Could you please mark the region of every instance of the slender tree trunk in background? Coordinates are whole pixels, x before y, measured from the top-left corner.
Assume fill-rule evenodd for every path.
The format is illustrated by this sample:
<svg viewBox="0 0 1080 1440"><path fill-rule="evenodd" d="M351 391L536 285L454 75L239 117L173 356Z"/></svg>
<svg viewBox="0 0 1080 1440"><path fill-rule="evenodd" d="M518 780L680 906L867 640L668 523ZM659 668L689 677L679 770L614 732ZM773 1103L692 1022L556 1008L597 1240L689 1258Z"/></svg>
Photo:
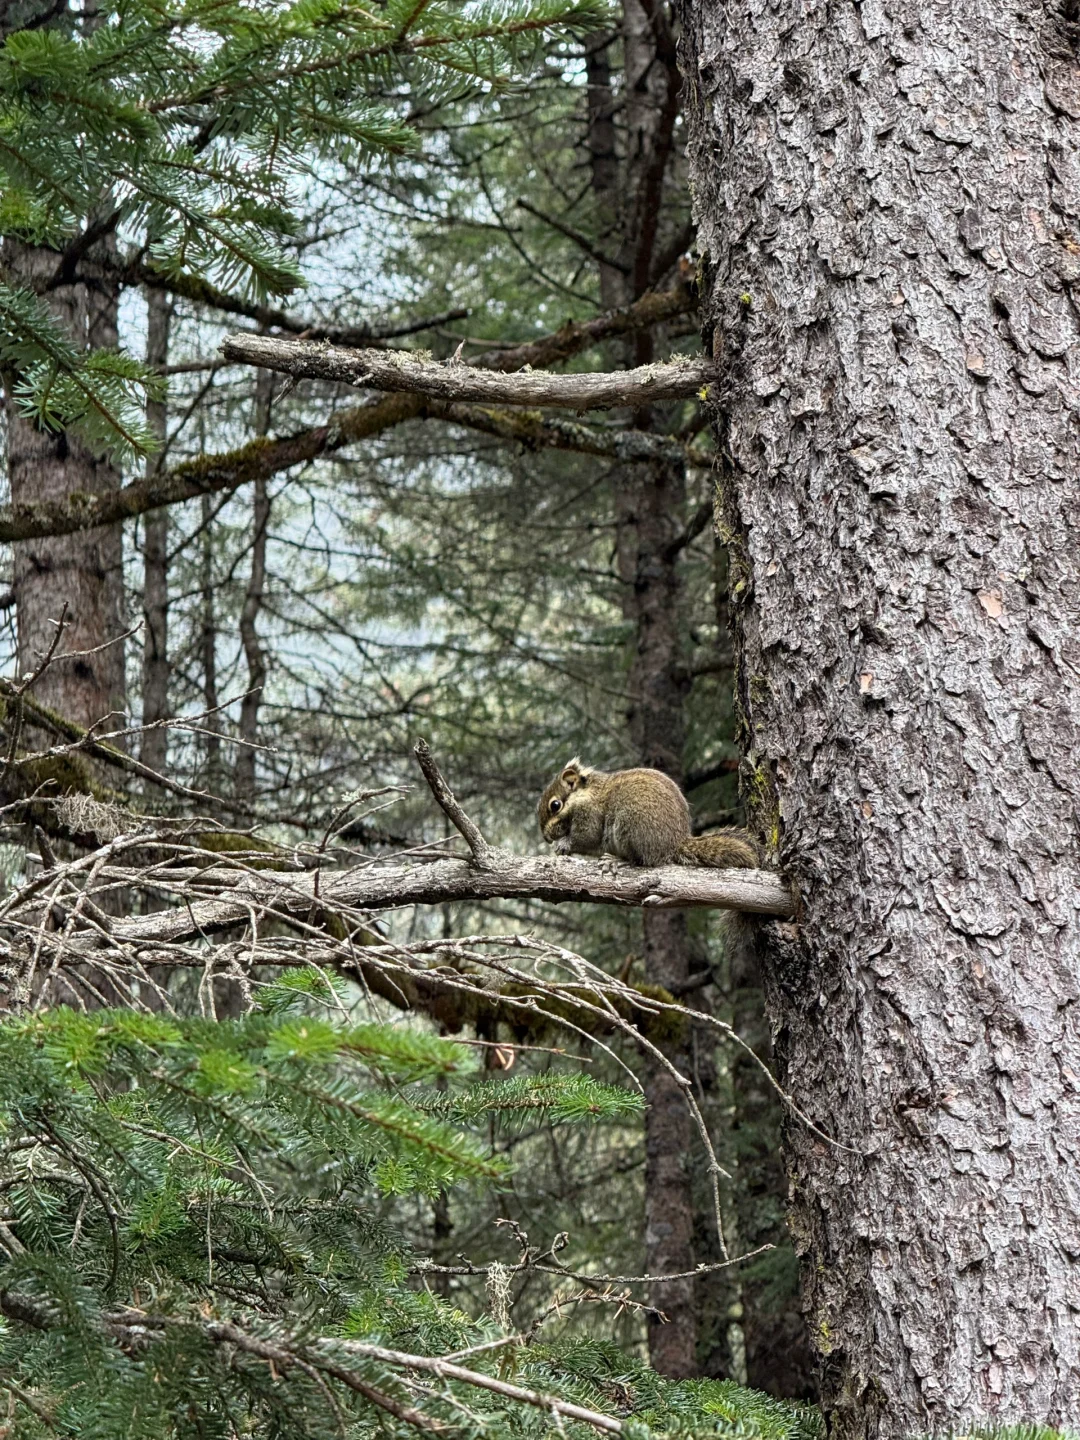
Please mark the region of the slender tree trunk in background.
<svg viewBox="0 0 1080 1440"><path fill-rule="evenodd" d="M217 627L214 588L212 501L209 496L204 496L201 503L200 600L200 642L203 676L203 705L209 713L203 723L206 731L204 736L206 769L205 782L213 794L220 794L221 766L220 716L217 710L219 703L217 683Z"/></svg>
<svg viewBox="0 0 1080 1440"><path fill-rule="evenodd" d="M235 769L236 795L252 802L256 799L256 750L252 748L257 741L259 708L266 677L266 661L257 630L257 620L262 608L266 576L266 547L271 508L265 476L255 480L252 511L252 550L250 574L240 618L240 633L248 670L246 693L241 703L239 730L240 738L248 743L238 748ZM269 434L274 377L272 371L258 370L256 382L255 434L261 437Z"/></svg>
<svg viewBox="0 0 1080 1440"><path fill-rule="evenodd" d="M170 669L168 650L168 507L163 507L144 516L143 566L144 570L143 601L144 628L142 678L142 721L145 726L168 717ZM150 289L147 293L148 326L146 358L150 366L162 367L167 363L172 302L165 292ZM164 463L167 428L166 404L164 400L147 402L147 420L162 448L147 461L147 473L152 474ZM142 734L140 759L156 771L163 772L167 765L168 732L164 727Z"/></svg>
<svg viewBox="0 0 1080 1440"><path fill-rule="evenodd" d="M721 1182L724 1234L729 1255L740 1255L748 1249L742 1230L742 1207L738 1204L744 1184L742 1172L743 1155L737 1131L738 1095L733 1057L717 1046L714 1034L697 1029L693 1036L693 1079L702 1115L717 1143L719 1159L730 1179ZM703 1276L695 1282L694 1299L697 1317L699 1366L703 1375L725 1377L745 1386L748 1382L745 1331L744 1327L745 1267L738 1265ZM708 1173L697 1173L694 1178L695 1224L694 1247L697 1263L708 1265L724 1258L717 1236ZM720 981L708 1006L712 1014L731 1023L731 1005L725 1005L727 987ZM695 969L708 962L708 954L695 958Z"/></svg>
<svg viewBox="0 0 1080 1440"><path fill-rule="evenodd" d="M261 695L266 675L266 660L256 627L265 589L267 531L271 514L266 478L258 478L253 486L251 567L239 621L240 636L248 673L239 719L239 737L249 743L236 747L233 771L232 793L238 798L253 804L256 799L256 752L253 746L258 738L258 718ZM211 526L207 525L204 540L204 667L207 705L217 704L216 653L216 619L213 602ZM273 371L259 370L256 375L254 431L260 438L269 434L274 377ZM238 982L222 977L214 981L215 1012L219 1018L236 1018L244 1013L245 995ZM218 794L221 781L220 741L214 736L208 742L208 771L215 776L210 785Z"/></svg>
<svg viewBox="0 0 1080 1440"><path fill-rule="evenodd" d="M685 476L680 466L638 467L619 490L619 564L624 596L624 614L635 623L635 650L629 673L629 725L639 763L663 770L682 783L687 673L683 662L685 617L679 568L670 552L685 519ZM683 1091L668 1071L655 1066L645 1077L646 1101L645 1246L647 1272L665 1275L693 1269L694 1204L689 1166L698 1149ZM694 1279L683 1279L653 1286L650 1301L667 1316L667 1324L648 1318L651 1364L666 1375L687 1376L697 1372ZM642 915L646 982L677 993L690 974L690 947L685 914L659 910ZM666 1053L682 1074L690 1074L689 1032L678 1043L666 1045Z"/></svg>
<svg viewBox="0 0 1080 1440"><path fill-rule="evenodd" d="M745 1383L782 1397L813 1398L817 1391L817 1368L799 1303L794 1275L795 1259L789 1246L785 1216L787 1185L780 1148L782 1112L774 1091L754 1059L739 1049L730 1053L732 1106L731 1120L732 1148L737 1156L738 1180L731 1195L740 1241L745 1252L770 1243L777 1248L738 1274L739 1319L745 1355ZM752 946L733 945L729 957L730 1023L743 1040L771 1067L774 1062L761 975Z"/></svg>
<svg viewBox="0 0 1080 1440"><path fill-rule="evenodd" d="M587 42L587 146L602 247L613 263L599 264L600 298L605 307L627 304L649 289L665 182L670 183L669 165L679 85L673 45L663 46L667 23L662 5L650 13L636 0L624 0L622 32L624 72L621 107L616 105L607 47L599 35ZM628 677L630 734L638 762L664 770L681 784L685 735L684 612L678 548L670 545L684 524L685 476L680 468L635 466L621 476L617 488L618 562L625 614L634 624L634 652ZM692 1122L679 1086L665 1069L651 1066L646 1077L645 1267L654 1275L693 1269L694 1206L689 1166L695 1150ZM693 1375L697 1370L694 1280L653 1285L649 1301L668 1317L665 1325L650 1316L648 1328L650 1362L659 1372L676 1377ZM688 977L690 952L685 917L671 910L643 914L643 945L647 983L675 989ZM653 336L643 331L621 348L621 359L632 366L652 359ZM667 1051L683 1074L690 1063L687 1037ZM615 118L617 108L625 129L620 157ZM651 428L648 414L634 416L636 425Z"/></svg>
<svg viewBox="0 0 1080 1440"><path fill-rule="evenodd" d="M799 926L764 925L762 951L778 1058L797 1103L850 1149L838 1149L794 1124L786 1137L794 1219L831 1435L847 1440L926 1433L964 1424L975 1415L1073 1426L1080 1411L1080 1103L1080 852L1080 546L1078 401L1071 363L1080 339L1073 286L1080 278L1080 67L1049 9L957 0L946 6L799 7L684 2L695 202L708 261L704 320L722 371L714 396L739 602L740 693L761 829L780 833L782 861L803 897Z"/></svg>
<svg viewBox="0 0 1080 1440"><path fill-rule="evenodd" d="M123 723L125 711L124 614L121 525L117 524L67 536L16 543L13 547L13 572L17 619L17 664L20 675L35 669L55 639L55 623L66 603L67 625L58 653L92 650L98 652L55 661L35 685L34 696L72 721L87 726L101 722L106 730ZM20 416L9 400L8 463L11 498L14 504L63 500L75 492L96 493L118 487L119 477L112 464L95 456L76 436L40 430ZM91 285L83 282L53 290L49 297L54 314L76 343L89 347L116 346L118 289L102 274ZM8 241L4 248L4 264L14 281L38 289L57 268L57 255Z"/></svg>
<svg viewBox="0 0 1080 1440"><path fill-rule="evenodd" d="M614 256L622 247L620 215L620 203L626 199L621 192L621 171L614 118L616 107L609 50L616 37L607 33L593 33L586 38L587 122L586 148L588 152L591 182L591 200L595 208L597 237L602 254ZM598 269L601 303L608 310L622 304L625 293L623 272L615 265L600 262Z"/></svg>
<svg viewBox="0 0 1080 1440"><path fill-rule="evenodd" d="M751 1251L768 1244L774 1248L751 1264L715 1273L697 1282L696 1297L706 1316L699 1345L706 1374L722 1374L781 1397L817 1399L817 1365L802 1314L796 1263L786 1220L787 1181L779 1148L783 1108L755 1060L740 1048L724 1047L722 1076L726 1081L725 1110L716 1127L724 1143L722 1159L733 1180L724 1187L731 1253ZM726 926L724 954L717 978L717 1012L766 1064L773 1065L772 1039L767 1021L763 982L752 937L742 926ZM713 599L719 643L727 648L729 635L727 550L717 538L713 549ZM707 1228L708 1213L698 1202L698 1261L717 1260ZM711 1338L713 1360L705 1347Z"/></svg>

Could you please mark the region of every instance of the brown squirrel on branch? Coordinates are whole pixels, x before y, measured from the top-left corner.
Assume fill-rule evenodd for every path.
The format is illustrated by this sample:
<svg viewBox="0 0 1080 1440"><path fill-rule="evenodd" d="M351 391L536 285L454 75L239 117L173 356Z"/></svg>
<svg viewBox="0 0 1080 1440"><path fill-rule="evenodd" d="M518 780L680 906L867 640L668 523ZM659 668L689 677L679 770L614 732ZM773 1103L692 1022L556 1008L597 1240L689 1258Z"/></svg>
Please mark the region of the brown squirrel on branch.
<svg viewBox="0 0 1080 1440"><path fill-rule="evenodd" d="M655 769L637 768L606 773L583 765L574 757L545 789L538 806L539 823L545 840L554 845L558 853L611 854L634 865L653 867L674 863L700 866L757 868L762 863L754 841L742 830L731 828L695 838L691 833L690 810L683 793L670 777Z"/></svg>

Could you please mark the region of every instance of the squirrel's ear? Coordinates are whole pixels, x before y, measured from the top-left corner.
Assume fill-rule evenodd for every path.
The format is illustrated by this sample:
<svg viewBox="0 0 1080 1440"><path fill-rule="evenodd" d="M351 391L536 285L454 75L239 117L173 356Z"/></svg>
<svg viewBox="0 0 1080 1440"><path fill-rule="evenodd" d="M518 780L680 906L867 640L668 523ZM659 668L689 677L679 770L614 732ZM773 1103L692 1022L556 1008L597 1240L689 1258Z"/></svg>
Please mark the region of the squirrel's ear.
<svg viewBox="0 0 1080 1440"><path fill-rule="evenodd" d="M566 765L561 773L560 779L571 787L584 783L583 768L579 757L573 757Z"/></svg>

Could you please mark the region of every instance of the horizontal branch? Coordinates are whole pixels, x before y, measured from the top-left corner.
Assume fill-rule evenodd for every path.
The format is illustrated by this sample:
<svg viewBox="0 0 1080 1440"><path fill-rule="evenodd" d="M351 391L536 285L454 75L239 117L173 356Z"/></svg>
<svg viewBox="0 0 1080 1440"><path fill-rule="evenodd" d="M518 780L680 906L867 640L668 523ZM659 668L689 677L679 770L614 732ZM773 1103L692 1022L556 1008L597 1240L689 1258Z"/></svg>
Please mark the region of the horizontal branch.
<svg viewBox="0 0 1080 1440"><path fill-rule="evenodd" d="M529 365L540 367L563 361L602 341L646 329L695 311L698 301L696 286L683 282L663 291L649 291L631 304L602 313L588 321L568 321L552 334L508 348L491 350L475 357L472 362L485 368L511 372ZM235 297L191 276L169 275L140 263L136 270L126 272L125 278L228 313L251 319L264 329L282 331L342 345L352 345L408 334L458 317L456 311L408 326L336 327L319 326L307 318Z"/></svg>
<svg viewBox="0 0 1080 1440"><path fill-rule="evenodd" d="M178 944L248 921L253 910L271 911L278 916L308 917L316 906L330 912L339 907L369 911L409 905L501 899L531 899L552 902L589 902L628 907L669 908L721 908L766 915L789 916L795 911L790 888L778 874L760 870L711 868L673 865L648 870L612 860L589 859L577 856L519 856L496 851L490 868L480 869L465 859L452 858L413 864L390 863L321 874L317 899L314 873L250 872L224 868L161 871L161 881L171 889L182 884L189 902L182 907L114 921L110 938L114 945Z"/></svg>
<svg viewBox="0 0 1080 1440"><path fill-rule="evenodd" d="M351 443L372 438L408 421L430 419L462 426L529 449L557 449L609 458L624 463L658 460L708 466L712 455L664 436L636 430L602 430L569 420L546 418L535 412L461 404L410 394L392 394L339 412L331 424L312 427L287 437L257 439L226 453L205 455L114 490L70 496L63 500L0 505L0 542L7 543L72 533L119 522L204 495L228 492L340 450ZM502 372L565 360L604 339L658 323L693 307L692 291L687 286L644 296L634 304L584 322L568 322L560 330L531 343L478 357L488 368Z"/></svg>
<svg viewBox="0 0 1080 1440"><path fill-rule="evenodd" d="M549 1395L540 1393L487 1374L468 1369L444 1359L405 1353L358 1341L342 1340L337 1343L343 1349L364 1358L383 1362L398 1368L426 1371L444 1379L456 1380L491 1391L505 1398L527 1404L569 1419L581 1421L608 1433L621 1434L623 1427L622 1422L616 1418Z"/></svg>
<svg viewBox="0 0 1080 1440"><path fill-rule="evenodd" d="M687 792L700 788L725 775L738 774L740 762L737 758L725 757L710 764L684 774L683 789ZM725 666L729 663L725 660Z"/></svg>
<svg viewBox="0 0 1080 1440"><path fill-rule="evenodd" d="M313 427L285 438L257 438L232 451L197 457L170 470L110 491L84 492L61 501L36 501L0 506L0 541L11 542L66 534L118 522L167 506L205 495L230 491L333 452L352 441L370 437L420 414L424 405L413 396L391 396L377 403L354 407L337 418L336 424Z"/></svg>
<svg viewBox="0 0 1080 1440"><path fill-rule="evenodd" d="M633 429L602 428L559 417L545 417L539 411L427 402L426 410L442 419L528 449L559 449L630 463L655 461L710 468L714 460L712 452L682 443L665 435Z"/></svg>
<svg viewBox="0 0 1080 1440"><path fill-rule="evenodd" d="M229 336L220 348L226 358L302 378L316 379L395 393L419 394L442 400L583 410L646 406L690 397L716 378L712 360L679 358L624 371L558 375L532 371L504 374L460 363L443 364L406 351L345 350L330 345L251 334Z"/></svg>
<svg viewBox="0 0 1080 1440"><path fill-rule="evenodd" d="M415 395L388 395L341 412L332 424L313 427L288 437L256 439L232 451L201 456L169 470L110 491L78 493L63 500L0 505L0 542L11 542L72 533L125 520L203 495L228 492L338 451L351 443L373 438L407 421L428 419L461 426L528 449L554 449L605 457L624 463L652 461L679 462L705 467L712 463L712 454L661 435L635 430L601 429L565 419L544 418L537 412L448 403Z"/></svg>

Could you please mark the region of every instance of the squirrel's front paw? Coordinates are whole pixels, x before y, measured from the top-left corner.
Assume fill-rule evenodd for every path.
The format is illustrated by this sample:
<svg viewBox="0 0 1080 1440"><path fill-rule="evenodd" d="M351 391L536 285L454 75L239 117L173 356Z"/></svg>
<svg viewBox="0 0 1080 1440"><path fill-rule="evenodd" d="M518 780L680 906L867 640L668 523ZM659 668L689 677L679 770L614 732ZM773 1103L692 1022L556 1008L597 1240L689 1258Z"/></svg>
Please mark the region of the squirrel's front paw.
<svg viewBox="0 0 1080 1440"><path fill-rule="evenodd" d="M572 853L571 846L571 841L569 837L560 837L554 843L554 849L557 855L566 855Z"/></svg>

